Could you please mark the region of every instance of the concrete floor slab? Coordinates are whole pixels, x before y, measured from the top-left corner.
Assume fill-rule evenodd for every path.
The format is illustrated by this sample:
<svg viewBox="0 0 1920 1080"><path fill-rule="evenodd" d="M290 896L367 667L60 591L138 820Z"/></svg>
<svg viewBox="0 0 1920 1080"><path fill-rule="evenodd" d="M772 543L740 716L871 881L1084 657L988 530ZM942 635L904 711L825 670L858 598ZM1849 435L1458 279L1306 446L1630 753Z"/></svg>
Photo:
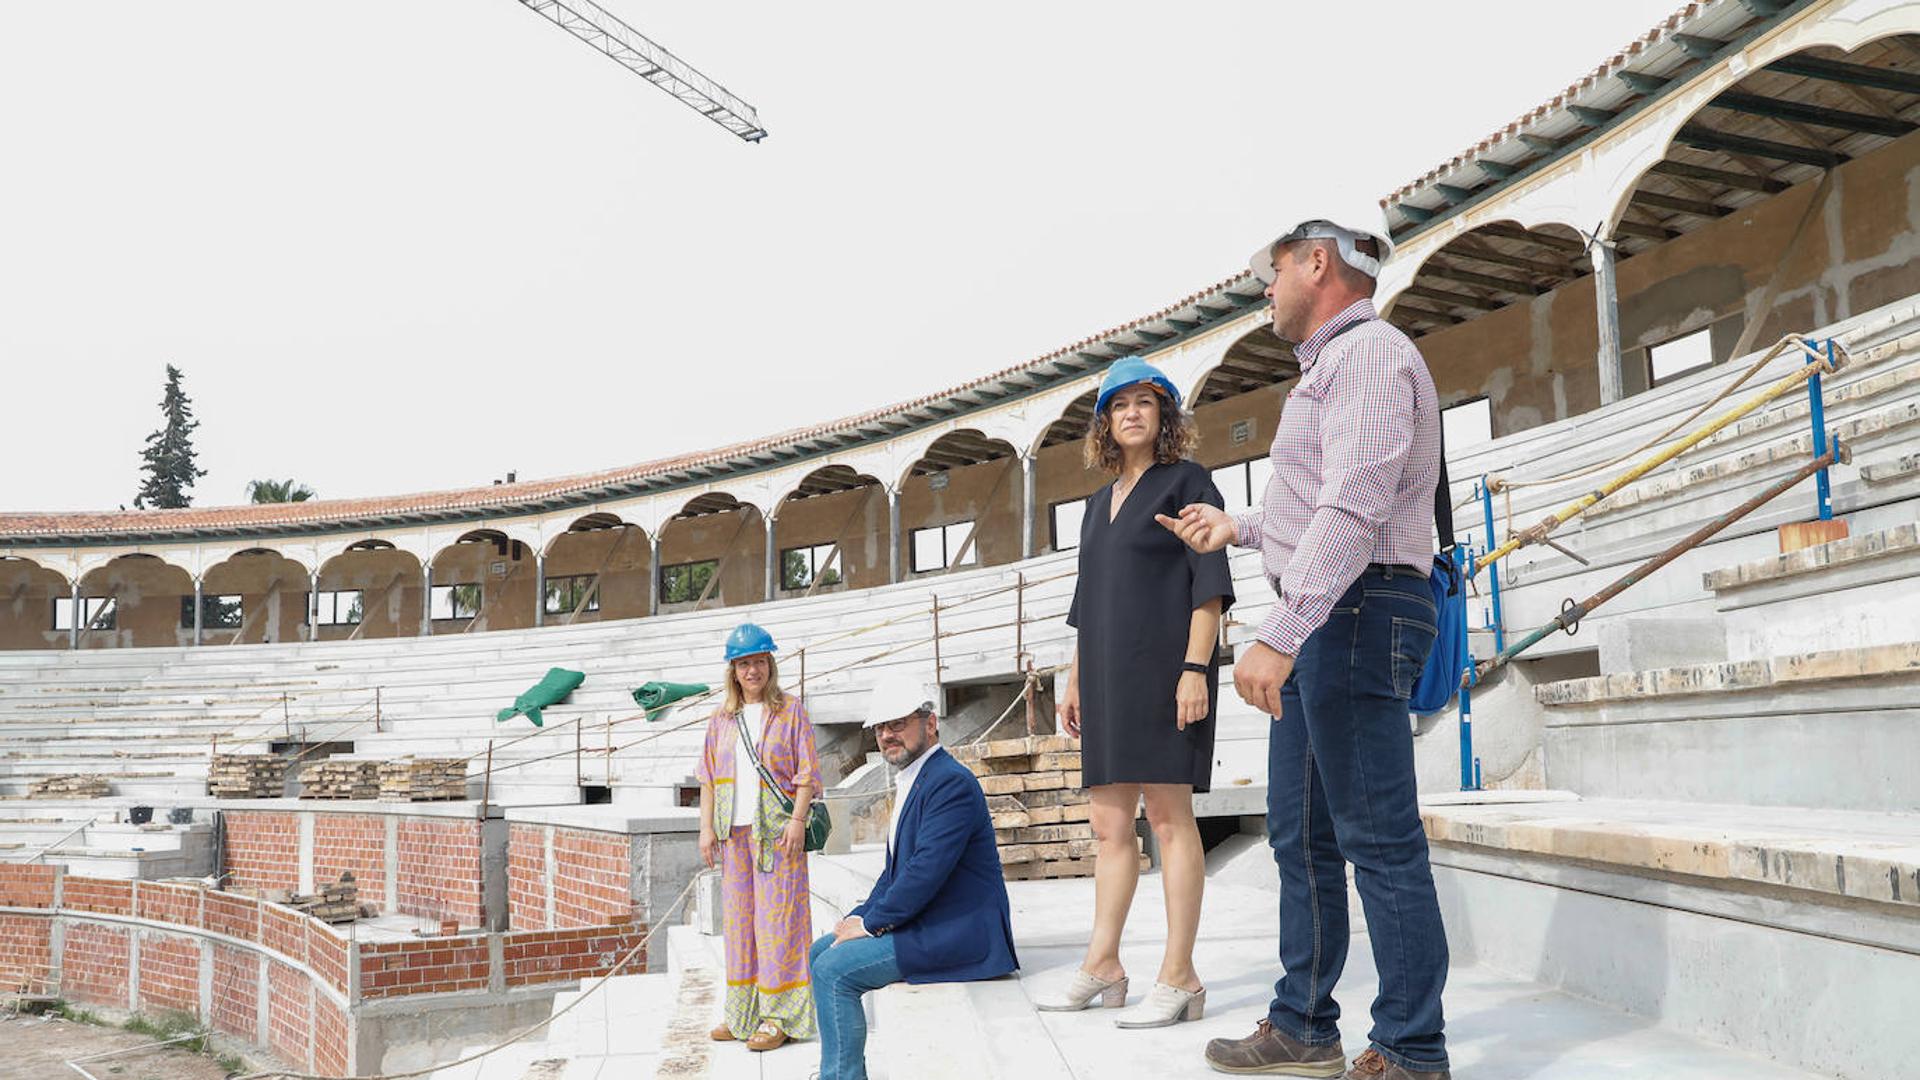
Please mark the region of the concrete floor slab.
<svg viewBox="0 0 1920 1080"><path fill-rule="evenodd" d="M990 997L971 1004L989 1014L981 1027L1007 1044L991 1048L995 1063L1061 1059L1073 1077L1097 1080L1136 1076L1213 1077L1200 1054L1208 1038L1243 1036L1265 1012L1277 971L1276 890L1263 882L1261 844L1239 843L1216 855L1195 962L1210 989L1206 1017L1157 1031L1119 1031L1109 1011L1009 1015L1066 980L1081 958L1091 907L1091 880L1020 882L1008 886L1023 969L1017 981L992 985ZM1613 1080L1623 1077L1659 1077L1663 1080L1808 1080L1815 1075L1659 1028L1649 1021L1488 967L1462 964L1452 970L1446 996L1450 1050L1456 1075L1480 1080ZM523 1080L528 1065L565 1053L568 1067L559 1080L623 1080L656 1076L660 1048L677 1003L662 988L689 970L719 966L721 943L685 927L674 927L676 973L621 977L577 1010L576 1025L556 1024L552 1045L534 1044L500 1056L498 1071L439 1073L440 1080ZM671 1075L729 1080L803 1080L819 1067L817 1041L758 1055L739 1043L709 1044L691 1072L684 1058ZM1142 878L1121 954L1135 980L1135 1002L1146 992L1157 967L1164 935L1164 907L1157 873ZM1337 996L1346 1009L1340 1025L1350 1054L1364 1049L1376 976L1355 899L1356 937ZM876 1027L868 1049L874 1080L939 1080L948 1074L936 1065L907 1077L888 1076L886 1041L915 1034ZM703 1007L709 1023L719 1023L721 1002L716 994ZM1026 1079L1018 1066L996 1067L993 1074ZM974 1070L958 1080L987 1080Z"/></svg>

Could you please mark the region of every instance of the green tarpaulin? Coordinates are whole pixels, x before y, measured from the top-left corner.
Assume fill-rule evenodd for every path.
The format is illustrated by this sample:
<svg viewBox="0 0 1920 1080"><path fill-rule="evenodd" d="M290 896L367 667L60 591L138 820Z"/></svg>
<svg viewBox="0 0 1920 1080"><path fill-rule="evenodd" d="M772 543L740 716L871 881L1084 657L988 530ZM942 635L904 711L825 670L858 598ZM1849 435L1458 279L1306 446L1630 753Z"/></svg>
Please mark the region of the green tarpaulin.
<svg viewBox="0 0 1920 1080"><path fill-rule="evenodd" d="M668 705L685 698L706 692L710 688L703 684L689 684L655 681L650 681L632 692L633 701L647 712L649 719Z"/></svg>
<svg viewBox="0 0 1920 1080"><path fill-rule="evenodd" d="M538 683L517 697L512 707L500 710L495 717L497 722L507 720L517 715L525 715L537 726L543 726L541 711L546 707L559 703L584 682L586 676L580 672L556 667L551 669Z"/></svg>

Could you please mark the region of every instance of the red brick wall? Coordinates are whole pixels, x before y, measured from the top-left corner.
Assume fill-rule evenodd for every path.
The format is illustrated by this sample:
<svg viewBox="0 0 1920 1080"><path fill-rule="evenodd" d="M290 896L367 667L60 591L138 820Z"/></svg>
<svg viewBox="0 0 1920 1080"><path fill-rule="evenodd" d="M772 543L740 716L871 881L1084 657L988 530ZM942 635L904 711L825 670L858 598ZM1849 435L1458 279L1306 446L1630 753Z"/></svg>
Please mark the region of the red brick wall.
<svg viewBox="0 0 1920 1080"><path fill-rule="evenodd" d="M361 814L324 813L315 815L313 854L313 878L316 888L335 882L343 871L353 873L361 900L382 908L385 895L385 819L379 815Z"/></svg>
<svg viewBox="0 0 1920 1080"><path fill-rule="evenodd" d="M0 915L0 992L29 987L39 989L51 966L51 920L42 917L19 915Z"/></svg>
<svg viewBox="0 0 1920 1080"><path fill-rule="evenodd" d="M52 908L55 878L58 868L51 865L0 864L0 906L17 907Z"/></svg>
<svg viewBox="0 0 1920 1080"><path fill-rule="evenodd" d="M202 926L201 909L204 890L194 886L153 883L142 883L138 888L138 914L140 918L195 927Z"/></svg>
<svg viewBox="0 0 1920 1080"><path fill-rule="evenodd" d="M246 941L258 941L262 905L251 897L215 892L205 898L203 922L205 929Z"/></svg>
<svg viewBox="0 0 1920 1080"><path fill-rule="evenodd" d="M627 837L584 830L554 829L555 866L555 928L601 926L634 914L631 867L631 840Z"/></svg>
<svg viewBox="0 0 1920 1080"><path fill-rule="evenodd" d="M68 910L132 916L132 885L131 881L73 877L65 878L63 889L63 907Z"/></svg>
<svg viewBox="0 0 1920 1080"><path fill-rule="evenodd" d="M481 823L470 820L410 818L400 820L397 831L398 856L397 897L399 912L433 918L455 918L464 926L479 926L482 921L483 892L481 858Z"/></svg>
<svg viewBox="0 0 1920 1080"><path fill-rule="evenodd" d="M422 993L482 989L488 985L490 966L489 949L484 938L460 937L360 945L361 997L366 999Z"/></svg>
<svg viewBox="0 0 1920 1080"><path fill-rule="evenodd" d="M645 938L645 927L629 924L624 926L508 934L503 944L502 957L508 987L577 979L603 974ZM643 951L621 970L622 974L637 974L647 971Z"/></svg>
<svg viewBox="0 0 1920 1080"><path fill-rule="evenodd" d="M344 1076L348 1074L348 1059L347 1048L349 1033L346 1012L324 996L317 996L315 1000L314 1033L317 1072L332 1076Z"/></svg>
<svg viewBox="0 0 1920 1080"><path fill-rule="evenodd" d="M148 933L140 935L139 1003L142 1010L185 1012L198 1015L199 1010L199 979L201 951L196 939Z"/></svg>
<svg viewBox="0 0 1920 1080"><path fill-rule="evenodd" d="M299 827L296 815L290 812L229 811L224 814L225 832L225 872L229 874L227 881L232 887L293 890L298 888Z"/></svg>
<svg viewBox="0 0 1920 1080"><path fill-rule="evenodd" d="M307 936L307 963L322 979L335 988L344 992L348 987L348 942L317 921L309 921L306 926Z"/></svg>
<svg viewBox="0 0 1920 1080"><path fill-rule="evenodd" d="M238 947L216 944L213 948L214 977L212 1026L217 1030L238 1036L250 1042L258 1042L258 955Z"/></svg>
<svg viewBox="0 0 1920 1080"><path fill-rule="evenodd" d="M68 999L88 1004L103 1004L123 1009L127 1006L130 965L128 932L124 929L85 923L72 923L65 928L62 961L62 994ZM75 882L70 878L67 884L69 890Z"/></svg>
<svg viewBox="0 0 1920 1080"><path fill-rule="evenodd" d="M546 872L544 826L515 824L509 829L508 871L509 925L516 930L547 929L545 884Z"/></svg>
<svg viewBox="0 0 1920 1080"><path fill-rule="evenodd" d="M301 1067L307 1062L312 1030L312 1019L309 1006L310 987L307 978L296 969L278 962L269 962L269 1026L267 1047L286 1063Z"/></svg>
<svg viewBox="0 0 1920 1080"><path fill-rule="evenodd" d="M307 929L309 920L305 915L277 905L262 905L262 931L259 944L292 960L304 963L307 958Z"/></svg>

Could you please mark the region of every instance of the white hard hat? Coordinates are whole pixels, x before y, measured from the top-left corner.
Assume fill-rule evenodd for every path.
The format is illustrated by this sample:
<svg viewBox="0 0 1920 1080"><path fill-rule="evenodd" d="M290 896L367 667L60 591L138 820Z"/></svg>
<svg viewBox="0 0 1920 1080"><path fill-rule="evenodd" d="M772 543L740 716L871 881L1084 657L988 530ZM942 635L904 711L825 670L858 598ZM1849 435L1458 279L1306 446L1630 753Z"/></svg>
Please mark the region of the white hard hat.
<svg viewBox="0 0 1920 1080"><path fill-rule="evenodd" d="M1377 200L1365 199L1344 207L1333 207L1330 216L1302 219L1290 229L1255 251L1248 262L1258 280L1270 284L1274 281L1273 258L1279 245L1307 239L1327 239L1335 241L1343 261L1370 277L1378 279L1382 265L1391 256L1394 246L1389 233L1385 209ZM1371 238L1378 246L1378 258L1357 249L1356 242L1362 237Z"/></svg>
<svg viewBox="0 0 1920 1080"><path fill-rule="evenodd" d="M867 717L863 726L868 728L899 719L920 711L935 711L937 698L929 685L907 674L893 674L885 677L876 684L870 695Z"/></svg>

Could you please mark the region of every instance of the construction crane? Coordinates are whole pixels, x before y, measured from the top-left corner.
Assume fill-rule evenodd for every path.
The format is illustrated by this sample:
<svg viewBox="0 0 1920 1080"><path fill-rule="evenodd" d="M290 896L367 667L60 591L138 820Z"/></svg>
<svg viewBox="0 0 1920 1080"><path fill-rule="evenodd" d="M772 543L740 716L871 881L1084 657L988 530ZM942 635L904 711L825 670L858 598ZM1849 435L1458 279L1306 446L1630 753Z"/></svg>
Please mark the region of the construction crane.
<svg viewBox="0 0 1920 1080"><path fill-rule="evenodd" d="M526 6L745 141L757 142L767 135L751 106L591 0L520 0Z"/></svg>

